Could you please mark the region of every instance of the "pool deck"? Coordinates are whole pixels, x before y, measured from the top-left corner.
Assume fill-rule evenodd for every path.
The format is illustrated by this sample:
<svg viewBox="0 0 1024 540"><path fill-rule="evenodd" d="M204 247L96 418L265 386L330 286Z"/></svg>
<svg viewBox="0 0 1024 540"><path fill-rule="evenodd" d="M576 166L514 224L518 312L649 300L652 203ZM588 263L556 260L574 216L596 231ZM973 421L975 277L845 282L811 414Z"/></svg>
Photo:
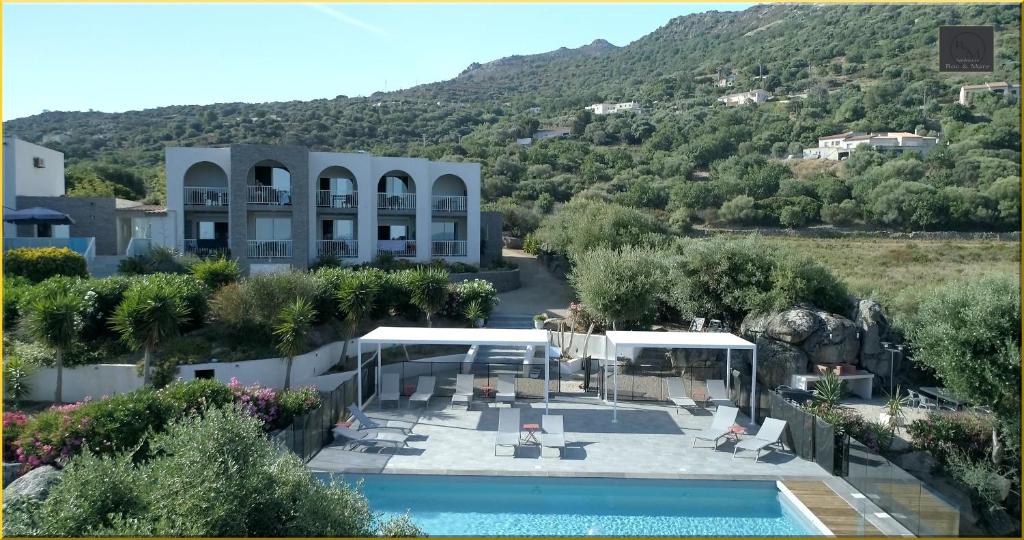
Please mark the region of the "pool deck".
<svg viewBox="0 0 1024 540"><path fill-rule="evenodd" d="M307 464L312 471L340 473L518 475L737 480L823 480L831 477L823 469L788 452L764 452L755 464L753 452L741 452L733 459L733 441L723 442L716 452L708 442L701 441L693 449L694 434L709 426L713 412L702 410L692 413L656 403L619 403L618 422L612 422L612 407L596 398L559 397L550 404L550 414L563 415L567 446L561 458L541 457L537 445L520 446L514 458L506 447L495 454L498 408L494 403L476 401L470 410L449 408L449 398L437 397L426 407L409 407L403 400L400 409L387 408L382 411L377 404L369 405L367 412L373 418L406 420L416 423L408 447L396 449L345 450L343 444L329 445ZM540 423L545 403L520 401L517 406L521 411L521 423ZM737 422L746 425L750 419L741 415Z"/></svg>

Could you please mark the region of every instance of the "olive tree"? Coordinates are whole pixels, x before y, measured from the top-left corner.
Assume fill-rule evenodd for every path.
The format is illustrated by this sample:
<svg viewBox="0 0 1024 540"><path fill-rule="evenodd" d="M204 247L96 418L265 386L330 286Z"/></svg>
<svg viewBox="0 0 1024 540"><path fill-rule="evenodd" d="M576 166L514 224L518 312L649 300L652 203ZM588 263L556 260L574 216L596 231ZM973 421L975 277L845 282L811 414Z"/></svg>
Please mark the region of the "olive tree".
<svg viewBox="0 0 1024 540"><path fill-rule="evenodd" d="M619 250L600 248L585 252L577 256L569 280L584 305L609 321L614 329L622 322L646 322L654 318L658 302L665 290L665 266L661 259L662 254L647 248L626 247Z"/></svg>

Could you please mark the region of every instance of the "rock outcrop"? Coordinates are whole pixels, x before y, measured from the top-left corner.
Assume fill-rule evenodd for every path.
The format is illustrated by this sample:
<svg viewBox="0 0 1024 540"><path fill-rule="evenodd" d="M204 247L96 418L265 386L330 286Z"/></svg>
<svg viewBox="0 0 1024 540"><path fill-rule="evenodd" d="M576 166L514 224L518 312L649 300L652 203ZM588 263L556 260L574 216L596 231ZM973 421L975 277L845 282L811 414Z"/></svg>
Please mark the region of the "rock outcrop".
<svg viewBox="0 0 1024 540"><path fill-rule="evenodd" d="M46 499L52 486L60 479L61 471L51 466L46 465L32 470L12 482L3 491L3 507L5 511L10 506L22 499L33 499L41 501Z"/></svg>

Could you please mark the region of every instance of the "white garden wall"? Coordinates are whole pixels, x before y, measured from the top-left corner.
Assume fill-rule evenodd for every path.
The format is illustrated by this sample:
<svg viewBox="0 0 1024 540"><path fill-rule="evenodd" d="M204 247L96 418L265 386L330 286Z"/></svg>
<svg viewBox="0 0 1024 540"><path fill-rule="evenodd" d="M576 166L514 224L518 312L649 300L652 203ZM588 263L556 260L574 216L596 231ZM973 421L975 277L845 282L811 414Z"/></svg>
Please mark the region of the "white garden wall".
<svg viewBox="0 0 1024 540"><path fill-rule="evenodd" d="M97 399L116 394L129 392L142 387L142 378L134 364L98 364L64 369L62 396L64 401L69 402L80 401L86 398ZM26 399L33 401L53 401L56 383L56 368L42 368L28 377L31 391Z"/></svg>

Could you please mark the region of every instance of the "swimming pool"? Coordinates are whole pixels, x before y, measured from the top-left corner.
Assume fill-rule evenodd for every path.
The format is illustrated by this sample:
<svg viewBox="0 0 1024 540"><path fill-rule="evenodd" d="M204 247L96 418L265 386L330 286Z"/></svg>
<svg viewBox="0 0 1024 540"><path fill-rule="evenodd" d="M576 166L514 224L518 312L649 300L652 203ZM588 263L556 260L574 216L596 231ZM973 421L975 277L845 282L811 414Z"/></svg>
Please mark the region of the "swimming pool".
<svg viewBox="0 0 1024 540"><path fill-rule="evenodd" d="M490 536L806 536L821 534L771 481L721 481L576 478L405 475L374 474L370 475L343 475L342 480L352 483L362 480L362 489L373 510L392 516L409 512L413 521L427 534L437 536L479 535Z"/></svg>

